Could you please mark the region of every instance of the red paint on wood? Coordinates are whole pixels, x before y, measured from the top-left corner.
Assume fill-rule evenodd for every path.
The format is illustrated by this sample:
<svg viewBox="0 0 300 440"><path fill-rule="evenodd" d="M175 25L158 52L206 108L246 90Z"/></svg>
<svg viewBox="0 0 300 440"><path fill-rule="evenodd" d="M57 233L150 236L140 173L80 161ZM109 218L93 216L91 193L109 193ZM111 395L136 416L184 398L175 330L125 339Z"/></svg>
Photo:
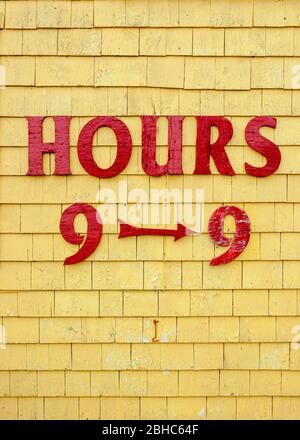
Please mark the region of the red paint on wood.
<svg viewBox="0 0 300 440"><path fill-rule="evenodd" d="M54 175L70 175L70 153L69 128L71 117L65 116L54 116L53 118L55 125L55 142L51 143L43 143L43 125L44 117L37 116L33 117L27 117L28 125L28 170L27 175L32 176L40 176L44 175L43 166L43 153L55 153L55 168Z"/></svg>
<svg viewBox="0 0 300 440"><path fill-rule="evenodd" d="M157 325L159 322L159 320L154 319L153 322L155 329L155 333L153 339L152 337L152 342L156 343L159 342L160 342L157 334Z"/></svg>
<svg viewBox="0 0 300 440"><path fill-rule="evenodd" d="M223 206L214 211L209 221L208 230L210 236L215 245L222 246L230 246L230 248L223 254L211 260L210 264L215 266L216 265L225 264L237 258L245 249L250 239L250 222L249 218L245 212L239 208L234 206ZM236 230L233 239L229 238L224 235L223 226L225 217L229 215L234 216Z"/></svg>
<svg viewBox="0 0 300 440"><path fill-rule="evenodd" d="M130 133L126 125L122 121L115 117L96 117L87 123L82 129L79 135L78 142L78 156L81 164L86 171L92 176L100 178L108 178L113 177L121 173L126 167L131 157L132 145L132 141ZM117 141L117 155L113 164L107 169L100 168L94 160L92 151L93 145L93 138L97 130L102 127L106 127L110 128L114 131Z"/></svg>
<svg viewBox="0 0 300 440"><path fill-rule="evenodd" d="M276 129L276 118L268 117L254 117L247 125L245 131L245 137L248 145L253 149L263 155L266 159L266 164L262 167L255 167L245 162L245 170L247 174L258 177L263 177L268 176L274 173L278 168L280 164L281 160L281 154L278 146L263 136L259 132L260 128L265 126L270 127Z"/></svg>
<svg viewBox="0 0 300 440"><path fill-rule="evenodd" d="M83 261L93 253L101 241L103 227L100 216L95 208L88 204L84 203L75 203L69 207L63 212L60 223L60 230L62 235L67 242L76 245L80 245L83 243L82 247L73 255L65 259L64 265L72 265ZM84 235L75 232L74 223L76 217L81 214L85 216L87 223L87 229L86 238L84 241Z"/></svg>
<svg viewBox="0 0 300 440"><path fill-rule="evenodd" d="M219 172L224 175L233 175L235 174L224 148L231 140L233 133L233 128L231 122L227 119L223 117L213 116L201 116L196 117L197 121L196 156L196 166L193 174L211 174L210 165L210 157L211 155ZM217 127L219 134L217 141L211 144L211 131L212 127Z"/></svg>
<svg viewBox="0 0 300 440"><path fill-rule="evenodd" d="M177 230L171 229L149 228L145 228L137 227L127 224L119 220L120 226L120 232L118 238L123 238L135 236L151 235L162 236L174 236L174 242L185 236L194 233L189 229L181 224L177 224Z"/></svg>
<svg viewBox="0 0 300 440"><path fill-rule="evenodd" d="M179 116L168 116L168 162L164 165L158 165L156 158L156 144L157 122L158 116L141 116L142 124L142 166L145 172L150 176L156 177L167 174L174 175L183 174L182 165L182 124L185 117Z"/></svg>

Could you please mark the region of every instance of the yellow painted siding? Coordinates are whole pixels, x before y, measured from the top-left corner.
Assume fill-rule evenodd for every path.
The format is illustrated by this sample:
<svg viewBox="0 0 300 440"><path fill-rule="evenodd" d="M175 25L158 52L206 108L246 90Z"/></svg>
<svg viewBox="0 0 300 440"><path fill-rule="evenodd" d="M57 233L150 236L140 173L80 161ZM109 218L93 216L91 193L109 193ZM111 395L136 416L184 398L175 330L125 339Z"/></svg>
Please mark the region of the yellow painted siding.
<svg viewBox="0 0 300 440"><path fill-rule="evenodd" d="M300 352L292 342L300 331L300 96L300 67L300 0L161 0L25 1L0 1L0 64L6 71L6 88L0 91L0 172L1 196L0 229L0 323L6 331L6 348L0 350L0 419L247 419L300 419ZM122 175L105 181L105 187L115 188L125 178L129 189L139 187L149 191L153 187L205 188L205 232L174 243L171 237L143 237L117 240L117 226L106 226L100 247L88 260L73 266L63 266L63 260L75 251L59 234L60 213L70 204L80 201L97 205L96 195L104 181L87 175L78 160L76 147L79 131L88 120L97 115L119 116L128 126L133 138L133 157ZM183 154L184 176L148 177L141 167L141 115L184 115ZM53 159L44 158L45 177L26 177L28 136L26 119L28 115L42 116L71 115L71 176L53 176ZM236 173L233 177L219 175L214 166L212 176L193 176L196 133L195 115L225 115L233 121L234 135L227 151ZM211 267L208 261L225 250L215 249L206 231L209 215L223 203L238 205L250 216L252 233L248 247L238 259L224 266ZM275 174L265 178L256 178L245 174L244 161L262 167L264 159L245 145L244 128L252 117L262 115L277 117L277 128L264 133L281 147L282 163ZM102 129L96 136L94 152L103 167L108 166L114 156L111 132ZM167 142L167 121L161 121L157 139L161 155L165 153ZM44 128L44 141L53 140L53 124L47 119ZM159 343L151 343L154 334L153 319L158 319Z"/></svg>

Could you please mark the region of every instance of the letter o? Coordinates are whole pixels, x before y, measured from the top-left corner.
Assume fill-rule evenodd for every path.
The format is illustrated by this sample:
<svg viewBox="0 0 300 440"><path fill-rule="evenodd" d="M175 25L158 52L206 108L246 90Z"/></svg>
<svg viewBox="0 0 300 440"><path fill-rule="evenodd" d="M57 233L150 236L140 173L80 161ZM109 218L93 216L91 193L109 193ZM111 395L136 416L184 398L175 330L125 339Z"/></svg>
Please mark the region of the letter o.
<svg viewBox="0 0 300 440"><path fill-rule="evenodd" d="M121 173L126 167L130 159L132 150L132 140L131 135L126 125L119 119L115 117L95 117L84 126L79 134L78 143L78 154L79 160L84 169L92 176L100 178L108 178L113 177ZM109 168L103 169L98 166L93 157L92 149L93 138L97 130L103 127L107 127L113 129L117 142L117 155L115 161Z"/></svg>

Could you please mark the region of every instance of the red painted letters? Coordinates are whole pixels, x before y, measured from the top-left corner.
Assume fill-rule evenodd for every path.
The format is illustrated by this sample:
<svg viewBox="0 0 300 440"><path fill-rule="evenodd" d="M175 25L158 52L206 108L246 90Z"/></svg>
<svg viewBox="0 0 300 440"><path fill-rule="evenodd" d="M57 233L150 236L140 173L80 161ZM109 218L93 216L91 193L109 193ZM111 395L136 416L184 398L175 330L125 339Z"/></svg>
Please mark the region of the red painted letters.
<svg viewBox="0 0 300 440"><path fill-rule="evenodd" d="M86 171L92 176L100 178L108 178L113 177L121 173L126 167L131 157L132 141L130 133L126 125L120 120L114 117L96 117L87 123L83 128L80 133L78 141L78 156L81 164ZM94 134L100 127L109 127L114 131L117 141L117 156L113 164L108 169L103 169L98 166L94 160L92 152L92 146Z"/></svg>
<svg viewBox="0 0 300 440"><path fill-rule="evenodd" d="M83 127L78 137L78 157L83 168L92 176L100 178L109 178L120 174L126 167L130 160L132 149L132 140L130 132L124 122L117 117L95 117ZM230 142L233 134L233 128L231 122L224 117L210 116L197 116L196 163L194 174L211 174L210 165L210 156L212 156L220 175L235 175L224 147ZM44 117L27 117L28 122L29 150L28 156L29 166L27 175L44 175L43 168L43 153L55 153L55 175L70 175L69 138L69 126L71 117L63 116L56 116L52 118L55 123L55 143L43 143L42 129ZM157 116L142 116L142 167L149 176L157 177L165 174L174 175L183 174L182 163L182 134L183 116L168 116L168 162L162 166L158 164L156 158L156 144ZM281 158L279 147L261 135L259 131L262 126L276 128L276 119L269 117L256 117L249 122L245 130L245 137L248 145L266 158L266 164L262 167L255 167L245 162L245 169L247 174L259 177L269 176L277 170L280 164ZM98 166L93 157L93 138L97 130L102 127L109 127L114 131L117 141L117 155L115 161L109 168L105 169ZM216 127L218 131L218 139L211 144L211 135L212 127Z"/></svg>
<svg viewBox="0 0 300 440"><path fill-rule="evenodd" d="M276 128L276 119L269 117L256 117L249 122L246 128L245 133L245 137L248 145L256 151L262 154L267 160L266 164L262 167L254 167L245 162L245 169L247 174L258 177L263 177L268 176L274 173L278 168L280 164L281 160L281 154L279 148L274 143L259 134L259 129L264 126Z"/></svg>
<svg viewBox="0 0 300 440"><path fill-rule="evenodd" d="M184 117L180 116L172 116L168 117L168 162L164 165L158 165L156 158L156 144L157 116L142 116L142 165L145 172L150 176L160 176L166 174L183 174L182 165L182 125Z"/></svg>
<svg viewBox="0 0 300 440"><path fill-rule="evenodd" d="M211 174L210 166L209 164L211 155L219 172L225 175L233 175L235 174L224 148L231 140L233 133L233 128L231 122L227 119L223 117L209 116L201 116L196 117L197 121L196 159L196 165L194 174ZM214 126L218 128L219 135L217 141L211 145L211 130Z"/></svg>
<svg viewBox="0 0 300 440"><path fill-rule="evenodd" d="M94 117L83 127L78 137L78 157L83 167L91 176L107 178L116 176L124 170L129 162L132 150L132 138L127 126L117 117ZM224 117L210 116L197 116L196 163L194 174L211 174L210 165L210 155L214 161L219 173L231 176L235 174L225 150L233 135L232 123ZM29 158L28 176L43 176L43 153L55 153L55 175L70 175L70 155L69 128L71 116L53 116L55 126L55 141L51 143L43 143L43 117L28 117ZM168 116L168 162L163 165L158 164L156 157L156 144L157 116L142 116L142 167L149 176L178 175L183 174L182 165L182 146L183 116ZM85 203L75 203L63 212L60 223L60 229L63 237L69 243L82 246L75 254L65 259L66 265L79 263L89 257L95 250L101 241L103 225L95 208ZM247 246L250 236L250 222L246 212L234 206L224 206L217 209L210 218L208 230L213 243L220 246L230 246L225 253L212 259L211 265L225 264L237 258ZM269 176L278 169L281 159L281 154L278 146L260 134L260 128L265 126L276 129L276 119L271 117L255 117L247 125L245 131L246 143L253 149L265 157L267 163L261 167L255 167L245 162L245 170L247 174L258 177ZM106 169L100 168L93 158L93 138L97 130L103 127L107 127L113 130L117 140L117 155L112 165ZM175 241L191 232L181 224L177 225L177 230L167 229L138 228L121 222L119 238L141 235L155 235L174 236ZM228 215L234 216L236 229L233 239L225 237L223 229L224 218ZM83 214L87 221L87 230L86 237L75 232L74 221L78 214ZM218 139L211 144L211 133L212 127L218 128Z"/></svg>
<svg viewBox="0 0 300 440"><path fill-rule="evenodd" d="M27 117L28 125L28 137L29 141L28 150L28 170L27 175L32 176L39 176L44 175L43 166L43 153L55 153L55 168L54 175L70 175L70 155L69 150L70 146L69 137L69 128L71 117L65 116L57 116L53 117L55 124L55 143L43 143L43 122L45 118L40 116L36 117Z"/></svg>

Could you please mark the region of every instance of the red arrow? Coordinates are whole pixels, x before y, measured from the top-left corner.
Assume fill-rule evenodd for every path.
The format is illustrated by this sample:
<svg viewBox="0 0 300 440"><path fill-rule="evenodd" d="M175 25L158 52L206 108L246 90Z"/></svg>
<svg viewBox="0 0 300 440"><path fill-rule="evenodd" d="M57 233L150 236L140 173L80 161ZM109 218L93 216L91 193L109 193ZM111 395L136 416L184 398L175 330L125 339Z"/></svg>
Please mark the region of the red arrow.
<svg viewBox="0 0 300 440"><path fill-rule="evenodd" d="M194 233L195 232L179 223L177 225L177 230L163 229L143 228L132 226L126 223L119 219L120 227L120 232L118 238L122 238L134 236L150 235L165 236L173 236L175 241L176 241L183 237Z"/></svg>

